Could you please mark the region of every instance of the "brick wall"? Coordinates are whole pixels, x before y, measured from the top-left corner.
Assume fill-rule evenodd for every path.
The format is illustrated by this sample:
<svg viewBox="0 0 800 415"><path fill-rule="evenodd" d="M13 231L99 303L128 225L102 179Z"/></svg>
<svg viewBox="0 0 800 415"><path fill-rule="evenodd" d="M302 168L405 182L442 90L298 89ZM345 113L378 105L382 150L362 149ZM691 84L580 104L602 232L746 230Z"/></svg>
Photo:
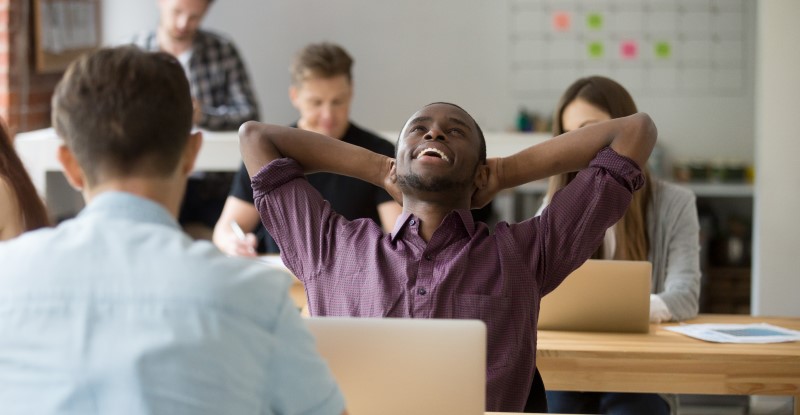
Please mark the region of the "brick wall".
<svg viewBox="0 0 800 415"><path fill-rule="evenodd" d="M38 129L50 126L50 99L54 88L62 74L37 74L35 70L34 53L35 45L33 39L32 21L33 7L31 0L0 0L0 117L6 120L13 133Z"/></svg>

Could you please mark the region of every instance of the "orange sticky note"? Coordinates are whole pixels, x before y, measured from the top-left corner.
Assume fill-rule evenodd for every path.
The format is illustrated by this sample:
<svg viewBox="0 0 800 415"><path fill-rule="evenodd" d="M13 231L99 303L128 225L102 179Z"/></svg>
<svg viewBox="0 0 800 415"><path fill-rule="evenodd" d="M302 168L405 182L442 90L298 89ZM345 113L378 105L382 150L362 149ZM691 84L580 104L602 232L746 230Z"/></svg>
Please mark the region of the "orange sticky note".
<svg viewBox="0 0 800 415"><path fill-rule="evenodd" d="M570 30L571 20L571 16L569 12L559 11L555 11L552 16L552 23L554 31L560 31L562 32Z"/></svg>

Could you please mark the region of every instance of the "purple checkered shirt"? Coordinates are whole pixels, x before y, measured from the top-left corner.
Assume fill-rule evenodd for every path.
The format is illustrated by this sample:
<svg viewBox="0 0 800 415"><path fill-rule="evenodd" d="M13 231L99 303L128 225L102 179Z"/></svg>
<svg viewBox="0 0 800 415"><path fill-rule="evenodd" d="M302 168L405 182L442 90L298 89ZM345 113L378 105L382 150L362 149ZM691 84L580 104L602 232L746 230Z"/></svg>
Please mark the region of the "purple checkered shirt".
<svg viewBox="0 0 800 415"><path fill-rule="evenodd" d="M601 243L606 229L619 220L630 203L632 191L641 187L643 180L637 164L606 147L568 186L557 193L541 215L516 224L499 223L492 234L484 223L474 223L468 210L456 210L446 217L427 243L419 236L420 219L406 212L398 220L392 234L385 234L373 220L349 221L337 214L306 181L299 165L291 159L279 159L270 163L252 178L256 206L267 229L280 246L283 261L305 285L311 315L329 316L480 319L488 326L487 382L487 411L522 412L529 393L535 366L537 316L541 297L556 288L567 275L589 258Z"/></svg>

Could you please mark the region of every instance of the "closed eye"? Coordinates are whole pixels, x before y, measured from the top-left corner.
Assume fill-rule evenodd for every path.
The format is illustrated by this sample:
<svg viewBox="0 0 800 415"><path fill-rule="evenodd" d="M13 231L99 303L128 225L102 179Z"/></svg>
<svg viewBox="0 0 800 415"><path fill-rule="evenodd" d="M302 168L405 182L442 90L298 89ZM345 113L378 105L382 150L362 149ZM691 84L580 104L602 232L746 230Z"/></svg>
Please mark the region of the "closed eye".
<svg viewBox="0 0 800 415"><path fill-rule="evenodd" d="M465 134L464 131L458 128L452 128L448 130L448 133L453 134L461 135L462 136Z"/></svg>

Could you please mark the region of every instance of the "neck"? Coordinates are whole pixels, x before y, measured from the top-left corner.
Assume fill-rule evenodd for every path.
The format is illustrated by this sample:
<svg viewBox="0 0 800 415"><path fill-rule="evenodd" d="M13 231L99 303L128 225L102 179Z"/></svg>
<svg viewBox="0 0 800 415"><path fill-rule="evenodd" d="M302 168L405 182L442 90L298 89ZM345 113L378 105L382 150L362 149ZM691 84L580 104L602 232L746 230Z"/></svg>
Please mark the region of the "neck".
<svg viewBox="0 0 800 415"><path fill-rule="evenodd" d="M469 198L462 200L450 199L449 201L443 200L420 199L404 193L403 204L403 211L414 214L420 221L420 235L426 242L430 241L433 234L440 225L446 216L455 210L462 209L470 209ZM438 199L447 199L440 196Z"/></svg>
<svg viewBox="0 0 800 415"><path fill-rule="evenodd" d="M165 29L159 28L157 32L157 39L159 47L161 50L175 57L191 49L195 37L185 40L176 39L169 35Z"/></svg>
<svg viewBox="0 0 800 415"><path fill-rule="evenodd" d="M129 178L105 180L103 183L97 185L85 188L83 192L84 198L88 204L96 197L103 193L111 191L118 191L130 193L145 198L149 199L161 205L167 209L174 218L177 218L180 206L185 190L185 178L181 181L174 178L127 177Z"/></svg>

